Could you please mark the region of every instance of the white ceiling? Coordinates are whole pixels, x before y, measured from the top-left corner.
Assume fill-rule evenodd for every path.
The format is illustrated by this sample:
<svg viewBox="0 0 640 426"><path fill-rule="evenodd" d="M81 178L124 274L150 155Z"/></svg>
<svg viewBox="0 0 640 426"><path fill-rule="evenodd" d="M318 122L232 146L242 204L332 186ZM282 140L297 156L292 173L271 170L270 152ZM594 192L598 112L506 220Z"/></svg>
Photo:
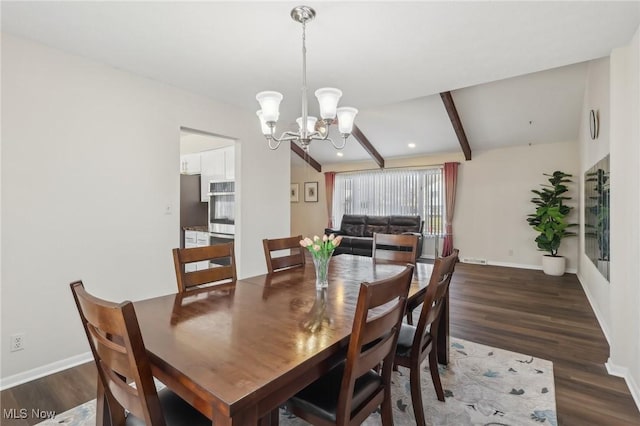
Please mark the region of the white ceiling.
<svg viewBox="0 0 640 426"><path fill-rule="evenodd" d="M457 151L459 146L438 93L451 90L473 151L514 144L550 142L577 138L586 72L585 61L610 55L611 49L627 44L640 24L640 2L342 2L314 1L307 3L316 9L317 17L307 27L309 93L322 86L340 87L344 93L341 103L361 109L355 122L384 157ZM258 108L254 95L261 90L277 90L284 94L279 131L300 115L301 57L301 27L288 16L291 9L299 3L284 2L1 2L2 30L253 111ZM367 159L367 153L351 138L341 160L326 143L312 142L311 155L322 163ZM410 140L418 145L412 150L406 147ZM316 109L314 99L310 99L312 114Z"/></svg>

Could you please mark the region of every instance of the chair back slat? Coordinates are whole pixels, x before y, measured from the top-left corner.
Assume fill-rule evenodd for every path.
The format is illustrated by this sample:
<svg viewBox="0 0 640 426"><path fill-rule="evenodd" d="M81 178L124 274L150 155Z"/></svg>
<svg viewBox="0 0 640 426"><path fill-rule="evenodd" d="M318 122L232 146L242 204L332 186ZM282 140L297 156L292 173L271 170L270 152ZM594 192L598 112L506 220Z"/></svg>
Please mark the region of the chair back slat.
<svg viewBox="0 0 640 426"><path fill-rule="evenodd" d="M263 239L263 246L268 272L269 274L282 269L305 265L305 258L304 249L298 244L302 239L302 235L275 239ZM288 254L277 257L273 257L273 252L283 251L281 250L289 250Z"/></svg>
<svg viewBox="0 0 640 426"><path fill-rule="evenodd" d="M121 376L130 378L135 376L131 366L129 355L125 347L111 340L104 335L92 325L88 324L87 326L93 339L93 345L101 360L113 370Z"/></svg>
<svg viewBox="0 0 640 426"><path fill-rule="evenodd" d="M206 284L215 285L235 283L237 278L236 272L234 246L233 242L225 243L201 247L180 249L178 248L173 249L174 264L179 292L183 293ZM195 262L204 262L206 261L208 268L186 272L186 265Z"/></svg>
<svg viewBox="0 0 640 426"><path fill-rule="evenodd" d="M277 271L279 270L296 266L301 266L306 263L301 259L304 259L304 254L296 253L297 254L292 254L275 258L272 258L271 264L272 268L271 272Z"/></svg>
<svg viewBox="0 0 640 426"><path fill-rule="evenodd" d="M400 234L386 234L374 233L373 242L372 254L374 261L386 261L410 263L415 264L417 257L418 238L416 235Z"/></svg>
<svg viewBox="0 0 640 426"><path fill-rule="evenodd" d="M342 380L338 405L338 424L347 423L357 419L351 419L352 412L351 407L355 381L374 367L382 363L382 385L371 394L366 405L373 404L379 404L385 396L385 389L389 389L391 377L392 362L401 322L405 307L414 267L410 263L402 272L392 277L374 282L361 284L347 356L344 374Z"/></svg>
<svg viewBox="0 0 640 426"><path fill-rule="evenodd" d="M187 288L198 286L205 284L227 280L233 281L234 277L234 272L232 266L215 266L208 269L196 271L185 274L184 281Z"/></svg>
<svg viewBox="0 0 640 426"><path fill-rule="evenodd" d="M395 347L394 342L394 335L392 331L386 335L378 342L370 348L365 348L358 357L358 361L356 365L354 375L358 378L368 371L377 367L380 363L391 350L392 346Z"/></svg>
<svg viewBox="0 0 640 426"><path fill-rule="evenodd" d="M117 304L100 299L87 293L81 281L71 283L72 293L98 370L99 380L108 402L105 406L109 411L111 419L117 424L124 420L125 409L146 422L146 424L164 426L165 422L153 379L147 353L143 342L133 304L128 301ZM135 388L128 383L135 382Z"/></svg>
<svg viewBox="0 0 640 426"><path fill-rule="evenodd" d="M128 411L132 413L139 418L144 418L145 414L144 409L141 403L140 395L136 388L131 386L120 378L111 368L103 368L103 371L106 378L106 383L105 387L121 405L123 407Z"/></svg>

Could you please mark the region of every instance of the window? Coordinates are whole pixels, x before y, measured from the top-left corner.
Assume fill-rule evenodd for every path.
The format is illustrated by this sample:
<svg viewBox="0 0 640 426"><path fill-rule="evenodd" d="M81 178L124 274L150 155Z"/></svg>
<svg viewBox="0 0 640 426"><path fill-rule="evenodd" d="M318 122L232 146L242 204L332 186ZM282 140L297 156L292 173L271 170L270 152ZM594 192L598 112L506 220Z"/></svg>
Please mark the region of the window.
<svg viewBox="0 0 640 426"><path fill-rule="evenodd" d="M333 222L335 227L339 227L343 214L384 215L419 215L425 222L424 231L425 235L444 235L444 196L443 167L423 169L405 169L343 173L336 174L334 187L333 204Z"/></svg>

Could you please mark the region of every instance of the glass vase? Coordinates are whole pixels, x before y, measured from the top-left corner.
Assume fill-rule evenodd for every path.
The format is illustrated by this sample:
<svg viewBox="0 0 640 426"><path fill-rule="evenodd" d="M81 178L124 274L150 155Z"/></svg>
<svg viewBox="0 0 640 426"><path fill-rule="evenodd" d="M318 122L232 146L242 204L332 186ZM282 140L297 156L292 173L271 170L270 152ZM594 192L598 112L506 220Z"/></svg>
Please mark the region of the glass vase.
<svg viewBox="0 0 640 426"><path fill-rule="evenodd" d="M331 253L328 257L319 256L314 256L313 260L315 268L316 278L316 290L328 288L328 273L329 265L331 258Z"/></svg>

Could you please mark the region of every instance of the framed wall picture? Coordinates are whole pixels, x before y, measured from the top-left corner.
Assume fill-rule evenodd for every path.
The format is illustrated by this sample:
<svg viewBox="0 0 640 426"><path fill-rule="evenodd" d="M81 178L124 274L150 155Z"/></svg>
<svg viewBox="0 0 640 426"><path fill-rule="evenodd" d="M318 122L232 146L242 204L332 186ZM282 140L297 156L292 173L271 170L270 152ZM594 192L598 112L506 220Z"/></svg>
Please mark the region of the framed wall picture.
<svg viewBox="0 0 640 426"><path fill-rule="evenodd" d="M290 202L299 202L299 184L297 183L292 183L290 187Z"/></svg>
<svg viewBox="0 0 640 426"><path fill-rule="evenodd" d="M304 185L304 201L307 202L318 202L318 182L305 182Z"/></svg>

